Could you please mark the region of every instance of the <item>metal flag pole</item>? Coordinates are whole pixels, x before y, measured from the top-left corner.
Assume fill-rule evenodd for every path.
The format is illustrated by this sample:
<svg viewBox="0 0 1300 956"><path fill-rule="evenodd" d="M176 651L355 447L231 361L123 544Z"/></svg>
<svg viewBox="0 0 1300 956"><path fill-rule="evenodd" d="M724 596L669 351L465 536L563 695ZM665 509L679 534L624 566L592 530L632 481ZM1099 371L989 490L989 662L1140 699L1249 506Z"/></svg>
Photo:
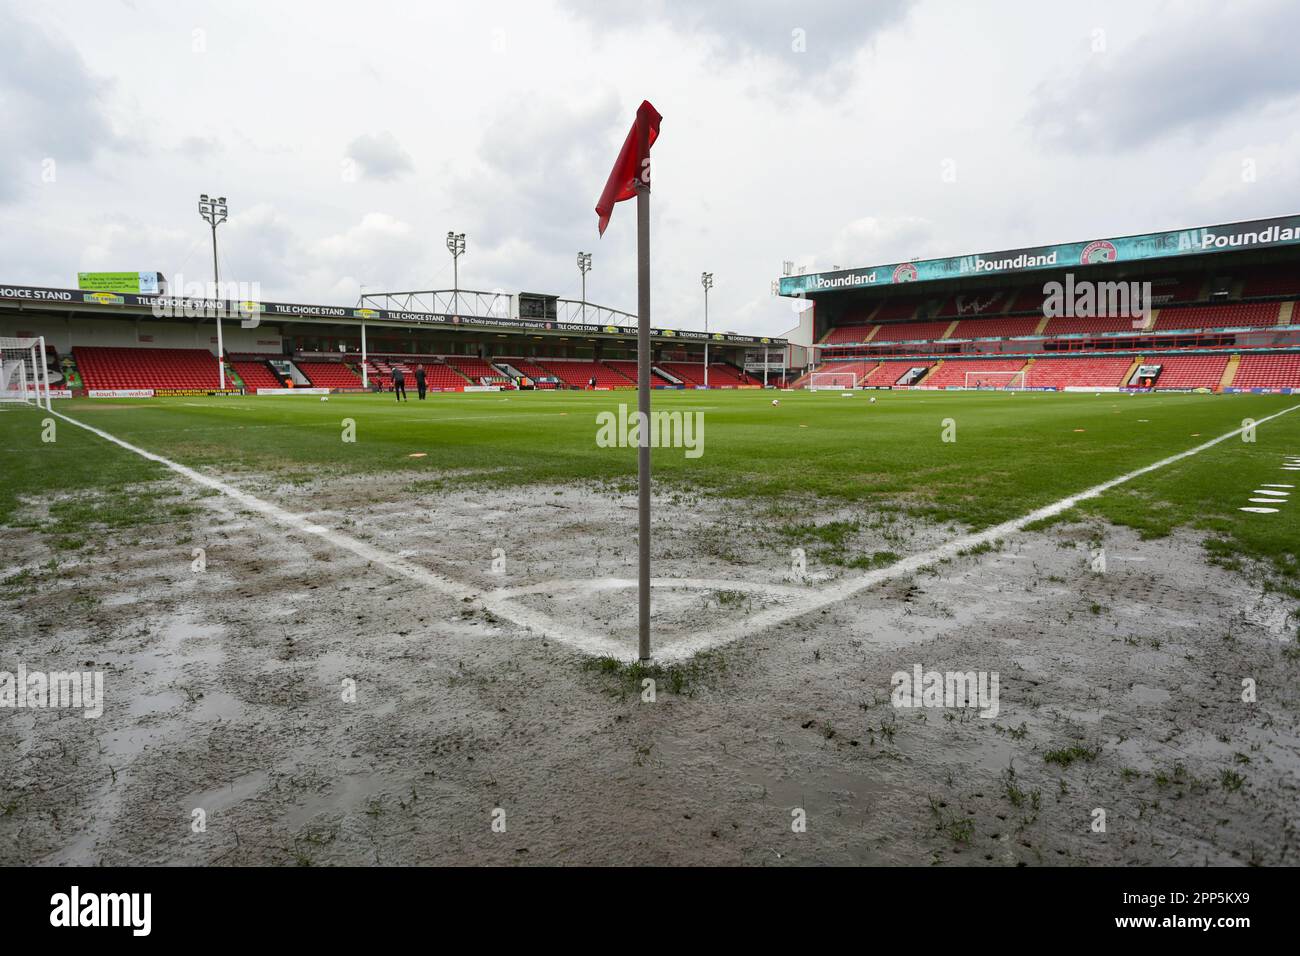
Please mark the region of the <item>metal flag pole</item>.
<svg viewBox="0 0 1300 956"><path fill-rule="evenodd" d="M651 390L650 281L650 169L649 150L658 135L661 116L648 101L643 101L637 112L635 125L626 138L596 206L599 233L603 235L615 204L635 197L637 201L637 261L638 298L637 361L638 410L638 620L640 661L651 659L650 622L650 543L651 471L650 440Z"/></svg>
<svg viewBox="0 0 1300 956"><path fill-rule="evenodd" d="M651 491L650 424L651 402L650 303L650 192L648 159L644 159L637 186L638 314L638 401L639 423L638 474L639 506L639 576L638 583L639 605L639 657L643 662L651 659L650 626L650 525ZM648 126L638 121L639 138L639 156L648 157Z"/></svg>

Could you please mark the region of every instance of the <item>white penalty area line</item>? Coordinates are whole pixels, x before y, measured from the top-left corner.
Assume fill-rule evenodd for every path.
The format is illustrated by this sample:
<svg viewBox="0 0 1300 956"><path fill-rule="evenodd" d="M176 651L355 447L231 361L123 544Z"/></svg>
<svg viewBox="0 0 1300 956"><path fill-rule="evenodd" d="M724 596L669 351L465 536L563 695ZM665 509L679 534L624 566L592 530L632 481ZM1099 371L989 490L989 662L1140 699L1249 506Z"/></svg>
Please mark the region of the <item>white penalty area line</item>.
<svg viewBox="0 0 1300 956"><path fill-rule="evenodd" d="M707 579L654 579L651 587L753 591L757 589L778 597L778 604L730 625L670 643L654 655L660 663L674 663L845 600L874 585L914 573L927 566L1023 529L1028 524L1052 517L1127 482L1193 456L1299 408L1297 404L1194 447L1062 499L1014 519L908 557L886 566L817 590L759 586L754 583ZM386 551L319 524L200 472L133 445L106 432L58 412L51 414L238 502L242 506L292 530L317 537L378 566L432 588L449 598L472 602L540 636L593 656L609 656L628 663L636 659L636 651L630 644L561 624L543 613L518 606L514 598L563 588L563 581L483 593L467 587ZM599 589L621 587L632 582L611 579L593 584ZM574 589L592 588L593 581L567 582Z"/></svg>

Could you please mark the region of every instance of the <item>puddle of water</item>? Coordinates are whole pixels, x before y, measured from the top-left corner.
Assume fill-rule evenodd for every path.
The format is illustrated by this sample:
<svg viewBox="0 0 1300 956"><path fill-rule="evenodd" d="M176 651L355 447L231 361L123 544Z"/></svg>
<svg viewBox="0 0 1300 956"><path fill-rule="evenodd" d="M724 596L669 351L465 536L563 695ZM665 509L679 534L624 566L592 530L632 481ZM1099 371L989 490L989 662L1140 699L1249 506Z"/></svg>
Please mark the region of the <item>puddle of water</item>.
<svg viewBox="0 0 1300 956"><path fill-rule="evenodd" d="M264 788L269 779L269 772L259 770L242 775L224 786L188 795L179 802L186 812L194 808L200 808L206 811L209 815L226 810L238 804Z"/></svg>
<svg viewBox="0 0 1300 956"><path fill-rule="evenodd" d="M1170 698L1170 693L1164 689L1141 684L1134 684L1130 689L1129 693L1139 705L1157 705L1166 703Z"/></svg>

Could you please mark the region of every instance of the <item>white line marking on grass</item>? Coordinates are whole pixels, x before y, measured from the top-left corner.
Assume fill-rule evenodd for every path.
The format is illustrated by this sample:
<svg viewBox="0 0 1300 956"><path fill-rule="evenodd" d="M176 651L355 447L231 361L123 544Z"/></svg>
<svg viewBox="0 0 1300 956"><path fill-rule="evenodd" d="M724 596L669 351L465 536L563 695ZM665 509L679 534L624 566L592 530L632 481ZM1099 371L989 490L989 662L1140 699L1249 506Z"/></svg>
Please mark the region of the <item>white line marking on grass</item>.
<svg viewBox="0 0 1300 956"><path fill-rule="evenodd" d="M1062 513L1082 501L1096 497L1126 482L1197 454L1243 433L1246 428L1238 428L1186 451L1176 454L1060 500L1017 518L976 533L963 536L945 544L903 559L893 564L818 590L788 605L770 608L759 612L741 622L671 644L660 659L666 662L688 659L695 654L736 640L759 631L803 616L853 596L871 586L915 572L942 559L955 557L959 552L992 542L1022 529L1027 525ZM1296 405L1258 420L1257 426L1300 408Z"/></svg>
<svg viewBox="0 0 1300 956"><path fill-rule="evenodd" d="M1189 449L1062 499L1020 517L920 553L819 590L761 587L780 597L782 604L759 612L735 624L671 643L655 656L660 663L682 662L697 654L838 603L874 585L915 572L928 565L1022 530L1026 525L1056 515L1131 480L1197 454L1245 432L1244 426ZM452 598L469 599L538 635L591 655L608 656L630 663L637 655L630 646L606 636L585 633L538 612L509 603L513 596L545 590L545 585L483 593L470 589L386 551L327 528L227 484L128 443L94 427L54 411L57 417L227 496L289 528L318 537L393 572L429 586ZM755 591L754 582L726 582L718 579L655 579L651 586ZM572 587L623 587L623 579L572 582ZM1299 408L1298 404L1254 422L1256 427Z"/></svg>
<svg viewBox="0 0 1300 956"><path fill-rule="evenodd" d="M146 459L157 463L197 483L231 498L247 509L259 513L292 530L318 537L367 561L432 588L450 598L459 600L474 599L475 592L428 569L403 559L392 553L315 523L306 517L289 511L209 476L128 443L104 431L54 411L56 416ZM596 656L623 652L623 646L609 638L586 634L570 628L562 628L554 622L523 609L510 608L508 612L497 612L519 625Z"/></svg>

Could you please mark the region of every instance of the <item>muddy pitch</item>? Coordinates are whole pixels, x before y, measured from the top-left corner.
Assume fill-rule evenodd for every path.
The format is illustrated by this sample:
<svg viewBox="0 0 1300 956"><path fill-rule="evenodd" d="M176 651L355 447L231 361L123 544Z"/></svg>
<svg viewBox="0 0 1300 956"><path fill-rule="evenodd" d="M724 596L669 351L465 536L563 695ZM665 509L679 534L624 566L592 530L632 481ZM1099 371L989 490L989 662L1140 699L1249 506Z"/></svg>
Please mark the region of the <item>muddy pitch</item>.
<svg viewBox="0 0 1300 956"><path fill-rule="evenodd" d="M37 530L8 529L0 570L0 671L93 669L105 673L105 714L92 721L71 710L0 710L0 864L242 864L600 863L617 864L1294 864L1300 799L1300 664L1289 606L1248 576L1210 565L1195 535L1144 542L1128 531L1091 523L1012 535L998 549L955 559L709 652L684 665L644 674L611 668L524 629L479 600L453 600L316 538L301 538L177 479L162 485L193 511L143 526L88 534L85 548L63 551ZM422 493L355 478L299 484L239 475L237 486L466 585L467 596L510 588L512 605L624 643L635 639L635 496L593 486ZM807 542L807 579L792 577L791 541L750 504L668 494L655 501L654 575L707 583L655 591L655 639L667 643L751 615L795 588L822 586L857 571L820 559L818 541ZM968 708L895 708L891 675L923 670L999 673L997 717ZM812 504L799 520L858 520L845 554L908 556L952 538L959 530ZM38 521L49 502L29 501L20 518ZM1091 551L1105 547L1106 573L1093 572ZM655 680L654 702L643 700L645 677Z"/></svg>

